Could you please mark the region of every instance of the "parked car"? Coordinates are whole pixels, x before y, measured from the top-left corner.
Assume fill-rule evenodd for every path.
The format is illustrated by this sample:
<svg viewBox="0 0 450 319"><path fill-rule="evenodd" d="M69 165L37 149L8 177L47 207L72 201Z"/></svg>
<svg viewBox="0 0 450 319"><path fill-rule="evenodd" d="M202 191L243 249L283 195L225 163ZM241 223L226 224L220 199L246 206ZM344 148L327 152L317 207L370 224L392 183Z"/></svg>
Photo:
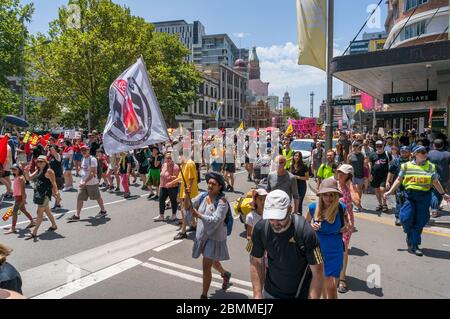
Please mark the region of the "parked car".
<svg viewBox="0 0 450 319"><path fill-rule="evenodd" d="M312 139L297 139L292 142L290 146L293 151L296 152L301 152L303 157L303 160L307 166L309 166L311 162L311 154L312 148L314 144L314 140ZM321 141L319 141L323 143L325 142Z"/></svg>
<svg viewBox="0 0 450 319"><path fill-rule="evenodd" d="M295 152L301 152L303 157L303 159L306 165L309 166L311 162L311 154L314 143L314 139L297 139L292 142L290 146L294 151ZM332 142L332 146L333 150L336 150L337 140L333 140ZM318 141L321 142L323 147L325 147L325 141L321 140Z"/></svg>

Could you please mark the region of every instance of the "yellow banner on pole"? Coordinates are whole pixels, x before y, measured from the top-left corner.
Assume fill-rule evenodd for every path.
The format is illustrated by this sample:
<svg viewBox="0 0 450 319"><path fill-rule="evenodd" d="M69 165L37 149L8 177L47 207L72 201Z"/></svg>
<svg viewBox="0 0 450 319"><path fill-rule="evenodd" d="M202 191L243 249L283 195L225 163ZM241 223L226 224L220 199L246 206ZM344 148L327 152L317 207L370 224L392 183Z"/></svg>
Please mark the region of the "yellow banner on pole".
<svg viewBox="0 0 450 319"><path fill-rule="evenodd" d="M297 0L297 18L298 34L299 56L298 65L308 65L316 67L326 72L327 48L327 0Z"/></svg>

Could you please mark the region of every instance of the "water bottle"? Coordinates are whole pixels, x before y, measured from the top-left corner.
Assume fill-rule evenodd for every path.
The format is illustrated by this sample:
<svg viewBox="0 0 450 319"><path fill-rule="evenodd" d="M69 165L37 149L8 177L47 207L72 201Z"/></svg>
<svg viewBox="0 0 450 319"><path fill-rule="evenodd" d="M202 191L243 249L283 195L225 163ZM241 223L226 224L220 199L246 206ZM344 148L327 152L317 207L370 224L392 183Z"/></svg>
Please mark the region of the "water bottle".
<svg viewBox="0 0 450 319"><path fill-rule="evenodd" d="M9 208L3 216L2 218L5 222L12 216L13 212L13 208L11 208L13 207Z"/></svg>

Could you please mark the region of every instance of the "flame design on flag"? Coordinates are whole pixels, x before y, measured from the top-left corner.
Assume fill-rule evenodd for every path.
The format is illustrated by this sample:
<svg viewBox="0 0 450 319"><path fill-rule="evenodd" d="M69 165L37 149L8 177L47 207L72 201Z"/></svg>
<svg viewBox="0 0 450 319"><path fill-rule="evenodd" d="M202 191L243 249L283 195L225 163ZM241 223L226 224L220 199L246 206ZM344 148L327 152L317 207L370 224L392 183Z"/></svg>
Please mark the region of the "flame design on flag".
<svg viewBox="0 0 450 319"><path fill-rule="evenodd" d="M117 90L124 100L122 107L122 115L123 123L126 129L126 133L131 136L135 134L139 131L140 127L139 121L135 111L133 105L132 99L128 93L128 82L124 80L117 80L114 84L114 86Z"/></svg>

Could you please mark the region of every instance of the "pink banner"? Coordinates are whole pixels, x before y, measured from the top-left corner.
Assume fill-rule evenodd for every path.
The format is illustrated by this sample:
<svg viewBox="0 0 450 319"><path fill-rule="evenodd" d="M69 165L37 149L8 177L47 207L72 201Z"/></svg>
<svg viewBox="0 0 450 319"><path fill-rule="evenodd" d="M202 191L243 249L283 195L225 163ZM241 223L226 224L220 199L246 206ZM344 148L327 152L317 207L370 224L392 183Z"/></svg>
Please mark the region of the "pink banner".
<svg viewBox="0 0 450 319"><path fill-rule="evenodd" d="M310 119L298 120L289 120L289 125L292 124L294 131L298 134L313 134L317 133L317 123L315 118L308 118Z"/></svg>
<svg viewBox="0 0 450 319"><path fill-rule="evenodd" d="M365 111L372 111L374 107L374 98L366 93L364 92L362 92L361 95L361 102Z"/></svg>

